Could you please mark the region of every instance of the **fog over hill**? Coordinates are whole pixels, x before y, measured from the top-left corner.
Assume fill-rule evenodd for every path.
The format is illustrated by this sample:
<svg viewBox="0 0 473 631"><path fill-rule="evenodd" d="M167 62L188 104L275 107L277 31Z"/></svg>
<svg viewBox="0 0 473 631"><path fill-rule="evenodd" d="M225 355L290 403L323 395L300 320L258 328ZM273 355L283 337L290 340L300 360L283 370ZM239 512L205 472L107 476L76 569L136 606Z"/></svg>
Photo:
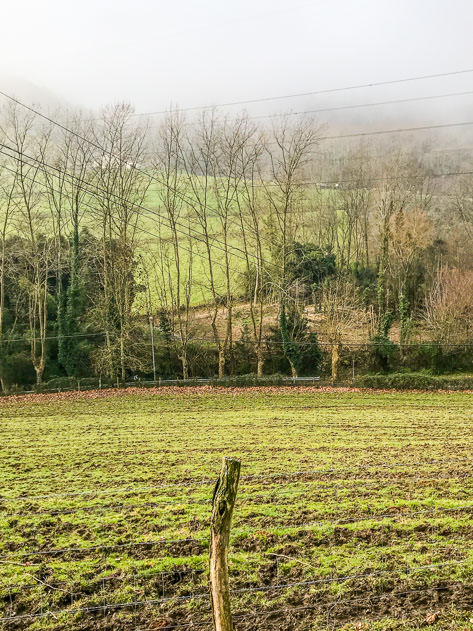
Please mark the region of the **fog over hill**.
<svg viewBox="0 0 473 631"><path fill-rule="evenodd" d="M70 103L58 93L44 86L38 85L33 82L21 77L4 74L0 74L0 89L4 92L31 106L38 106L45 111L52 111L71 107Z"/></svg>

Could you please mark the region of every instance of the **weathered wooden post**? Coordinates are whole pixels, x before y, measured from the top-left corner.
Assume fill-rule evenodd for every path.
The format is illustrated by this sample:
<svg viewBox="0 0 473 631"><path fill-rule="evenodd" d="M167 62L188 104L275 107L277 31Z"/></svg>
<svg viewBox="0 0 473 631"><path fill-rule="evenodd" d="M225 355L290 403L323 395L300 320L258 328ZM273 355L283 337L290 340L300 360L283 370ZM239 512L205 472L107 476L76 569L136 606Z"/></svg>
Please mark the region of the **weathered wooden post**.
<svg viewBox="0 0 473 631"><path fill-rule="evenodd" d="M241 462L234 458L224 458L220 475L214 491L210 529L210 582L212 609L215 631L233 631L228 572L228 551L231 520L239 482Z"/></svg>

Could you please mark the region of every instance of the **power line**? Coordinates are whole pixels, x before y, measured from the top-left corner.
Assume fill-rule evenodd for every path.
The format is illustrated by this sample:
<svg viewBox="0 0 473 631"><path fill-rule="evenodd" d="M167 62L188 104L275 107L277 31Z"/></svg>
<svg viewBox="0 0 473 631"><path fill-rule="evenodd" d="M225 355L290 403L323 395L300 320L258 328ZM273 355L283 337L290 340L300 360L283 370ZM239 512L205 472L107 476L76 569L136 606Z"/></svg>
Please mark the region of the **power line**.
<svg viewBox="0 0 473 631"><path fill-rule="evenodd" d="M15 98L9 95L4 92L0 91L0 94L24 108L54 125L73 135L83 141L98 149L99 151L123 162L122 158L107 150L97 143L71 129L57 121ZM164 217L155 211L125 199L117 195L113 194L113 196L117 198L122 202L129 204L156 215L161 219L168 221L169 226L171 226L171 222L168 218ZM162 185L163 185L163 182L154 176L152 176L144 170L139 168L135 165L133 165L133 169L138 172L145 175L150 181L155 181ZM258 259L247 252L245 252L234 246L229 246L235 249L241 251L245 256L244 260L246 261L248 256ZM178 190L171 187L166 182L164 184L168 190L170 190L175 194L179 194ZM18 150L2 144L5 147L12 151L16 151L20 156L25 155ZM44 161L32 157L28 159L34 159L37 163L46 165ZM191 229L190 226L184 226L186 231L185 236L189 234ZM47 166L62 173L66 173L59 169L48 164ZM222 242L213 238L213 244L217 243L221 246ZM188 200L187 196L181 194L181 198L185 201ZM228 248L228 244L223 244L224 248ZM82 182L78 177L72 176L76 179ZM179 222L174 222L178 225L183 225ZM85 191L91 194L95 193L89 191ZM183 230L176 229L179 233ZM201 233L197 233L201 236L205 236ZM201 239L198 239L204 243L206 242ZM208 210L214 210L216 209L208 208Z"/></svg>
<svg viewBox="0 0 473 631"><path fill-rule="evenodd" d="M15 160L19 162L25 158L33 160L44 168L53 169L62 173L68 177L76 180L79 179L75 176L62 171L56 167L47 164L45 161L23 154L17 150L1 143L0 142L0 146L4 147L9 151L13 151L19 154L19 157L13 156L3 151L0 152ZM125 200L119 196L113 195L122 201L125 201L139 208L158 216L161 219L167 220L167 218L163 217L158 213L150 209L148 209L138 204ZM454 172L442 174L434 174L430 177L444 177L456 175L463 175L473 173L468 171L463 171L461 172ZM191 255L195 255L207 260L207 258L204 254L191 250L187 248L181 244L180 247L191 254ZM154 233L142 227L137 227L138 230L156 238L161 240L161 236ZM238 255L232 252L232 256L236 256L236 257L241 259L247 263L248 262L246 257L251 255L238 248L235 248L244 254L244 257ZM213 264L225 270L225 266L221 262L213 260ZM98 193L84 188L84 191L94 196L98 197ZM203 243L205 243L199 236L205 236L198 232L198 236L192 235L194 239L195 238ZM233 272L241 275L246 278L245 272L240 270L235 270ZM183 233L186 237L190 235L182 230L177 229L177 231ZM83 202L85 205L94 210L97 216L97 213L90 204ZM47 184L39 182L37 183L47 189ZM208 340L200 339L200 341L208 341L215 344L215 340ZM216 243L220 244L221 242L213 238L212 243ZM61 336L50 336L49 339L57 339ZM76 334L79 336L87 336L87 334ZM3 167L12 172L14 172L7 167ZM340 183L340 181L334 181L331 183ZM24 341L22 338L16 341ZM97 334L98 335L105 335L105 333ZM82 184L84 180L79 180ZM279 344L275 340L274 344ZM267 341L266 337L265 339L261 341ZM74 333L71 337L75 337ZM270 265L276 267L276 266L272 264ZM376 178L379 179L385 179L383 178ZM346 180L345 183L350 181ZM28 178L31 180L33 178ZM402 176L399 177L402 179ZM221 247L218 249L222 249Z"/></svg>
<svg viewBox="0 0 473 631"><path fill-rule="evenodd" d="M473 121L467 121L463 122L457 122L441 124L421 126L402 128L396 128L392 129L361 132L329 136L321 136L316 140L320 141L329 140L345 139L359 137L364 137L387 134L429 130L447 128L452 128L473 125Z"/></svg>
<svg viewBox="0 0 473 631"><path fill-rule="evenodd" d="M192 256L196 256L203 259L205 261L209 261L206 255L200 252L197 252L179 243L179 248L187 252ZM163 241L163 237L152 232L148 230L141 226L137 226L136 230L142 233L144 233L155 238L160 241ZM82 204L87 207L93 211L92 215L100 218L100 215L94 207L90 204L82 200ZM7 153L0 149L0 153L9 157L19 162L23 158L13 156ZM212 264L220 268L225 271L225 267L224 264L217 260L213 260ZM244 271L236 269L232 269L232 274L237 274L246 278L246 275ZM84 189L84 191L98 198L98 193ZM36 183L46 189L50 187L46 183L38 182ZM183 234L187 237L192 236L186 232L182 230L177 229L176 231ZM161 219L168 221L168 219L158 214L154 211L149 211L156 215ZM212 246L216 243L221 244L217 239L211 238ZM1 167L13 173L15 172L7 166L3 166ZM242 257L233 253L232 252L232 256L239 258L246 261L247 260ZM137 205L117 196L119 200L124 201L133 205ZM33 178L24 175L22 176L34 182ZM196 238L196 240L206 243L197 237L193 236L192 238ZM36 162L41 163L41 161L35 158L33 158ZM42 166L45 168L47 166L45 162ZM254 256L249 254L248 254L248 256ZM68 177L72 177L69 174ZM109 196L108 198L109 202L110 200ZM0 147L2 144L0 142ZM197 233L200 235L202 233Z"/></svg>
<svg viewBox="0 0 473 631"><path fill-rule="evenodd" d="M473 91L463 91L461 92L455 92L440 94L388 100L347 105L329 107L292 112L283 115L286 116L295 116L309 114L329 112L340 111L372 107L408 103L423 101L435 100L443 98L448 98L472 95ZM253 116L247 117L251 120L281 117L281 114L271 114L267 115Z"/></svg>
<svg viewBox="0 0 473 631"><path fill-rule="evenodd" d="M436 100L439 99L473 95L473 90L465 91L445 93L423 96L402 98L380 101L368 102L357 104L344 105L327 107L297 111L292 111L285 113L279 113L247 116L247 120L257 120L277 118L282 118L305 115L350 110L407 103ZM93 120L101 120L99 119L90 119Z"/></svg>
<svg viewBox="0 0 473 631"><path fill-rule="evenodd" d="M423 126L407 128L400 128L388 130L379 130L371 132L365 132L332 136L322 136L317 140L329 140L347 138L371 136L380 134L399 133L424 130L473 125L473 120L461 123L449 123L437 125ZM0 90L0 94L16 103L22 107L41 117L56 126L71 134L101 151L121 161L120 156L116 156L113 152L107 150L97 143L71 129L59 122ZM171 186L166 182L162 182L156 177L133 165L133 169L143 174L151 180L155 181L164 186L176 194L185 202L192 204L187 196ZM156 215L161 219L171 224L168 219L155 211L114 195L121 200L134 205L142 210ZM242 260L247 261L248 255L252 258L258 259L252 255L234 246L230 246L234 249L240 251L243 255ZM214 238L213 243L223 247L224 252L229 246ZM472 70L456 71L446 74L461 74L467 72L473 72L473 68ZM435 76L446 76L442 74L440 75L427 75L419 78L431 78ZM190 226L184 226L186 232L182 234L188 235L190 230ZM21 154L20 152L7 146L10 151L16 151ZM41 163L35 157L29 158ZM205 236L203 233L197 233L201 236ZM395 80L397 82L407 80ZM49 168L55 168L48 164ZM182 225L179 221L176 225ZM414 80L414 78L409 78L408 80ZM208 208L208 210L216 210L214 209Z"/></svg>
<svg viewBox="0 0 473 631"><path fill-rule="evenodd" d="M97 192L83 187L83 191L99 199L102 194L110 202L110 194L112 198L125 203L141 211L151 214L168 223L169 227L172 227L171 222L167 217L154 210L120 196L114 193L110 193L99 188ZM49 169L60 172L60 174L77 181L83 186L85 181L76 176L47 163L44 160L30 156L13 147L0 143L0 147L16 153L20 156L17 158L3 151L1 153L19 162L25 159L34 161L44 169ZM190 237L205 244L207 242L200 237L205 237L204 234L196 231L189 226L186 226L177 220L174 225L183 227L184 229L176 228L176 231L185 236ZM212 239L212 245L218 244L218 249L225 252L220 241L216 239ZM227 248L229 247L245 254L245 252L234 246L227 244ZM232 253L232 255L246 261L242 256ZM160 181L153 177L148 174L146 174L150 179ZM45 188L50 188L45 182ZM141 172L140 168L135 170Z"/></svg>
<svg viewBox="0 0 473 631"><path fill-rule="evenodd" d="M19 342L25 342L30 343L34 341L42 341L43 339L47 341L51 340L67 338L86 337L91 337L102 336L106 335L106 332L98 332L94 333L87 333L67 334L55 336L46 336L43 338L38 337L32 338L28 337L14 338L3 337L0 341L0 344L4 343Z"/></svg>
<svg viewBox="0 0 473 631"><path fill-rule="evenodd" d="M315 90L311 91L272 96L248 99L230 102L226 102L210 105L193 106L182 108L172 108L164 110L133 114L134 117L143 117L167 114L171 112L184 112L198 110L202 110L243 105L310 96L362 89L403 83L415 81L426 80L466 74L473 72L473 68L440 73L428 74L390 80L350 85L341 87ZM0 92L0 94L9 98L5 93ZM100 120L98 119L89 119L92 120Z"/></svg>

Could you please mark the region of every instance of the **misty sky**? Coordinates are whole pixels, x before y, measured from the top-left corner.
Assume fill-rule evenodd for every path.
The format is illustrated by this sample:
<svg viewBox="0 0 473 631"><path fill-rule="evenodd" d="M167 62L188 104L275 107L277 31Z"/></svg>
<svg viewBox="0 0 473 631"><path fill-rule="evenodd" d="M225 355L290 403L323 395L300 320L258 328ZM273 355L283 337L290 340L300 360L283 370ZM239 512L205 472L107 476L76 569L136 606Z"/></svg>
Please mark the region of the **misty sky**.
<svg viewBox="0 0 473 631"><path fill-rule="evenodd" d="M133 102L138 112L164 109L172 103L182 107L273 95L473 67L472 25L473 21L473 2L466 0L295 0L291 2L277 0L74 0L3 0L0 46L0 75L15 75L50 90L74 105L97 108L107 103L123 100ZM473 88L473 73L460 79L405 85L382 91L366 91L331 97L330 104L384 97L406 96ZM279 103L280 109L325 104L327 98Z"/></svg>

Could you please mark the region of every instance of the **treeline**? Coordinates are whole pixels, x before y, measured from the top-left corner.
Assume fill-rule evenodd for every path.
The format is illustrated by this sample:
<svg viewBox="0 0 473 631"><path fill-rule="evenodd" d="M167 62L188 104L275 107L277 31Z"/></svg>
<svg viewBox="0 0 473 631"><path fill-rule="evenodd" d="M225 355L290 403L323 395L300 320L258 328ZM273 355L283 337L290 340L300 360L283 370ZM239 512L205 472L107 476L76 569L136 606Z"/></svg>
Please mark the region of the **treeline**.
<svg viewBox="0 0 473 631"><path fill-rule="evenodd" d="M359 146L348 151L332 144L328 150L314 121L286 116L270 127L262 127L246 116L226 118L209 111L196 120L187 120L176 110L156 125L138 118L127 104L107 108L97 120L78 115L55 115L61 126L15 104L2 109L0 124L0 378L3 389L63 376L75 377L96 376L124 381L132 375L189 376L281 372L313 374L328 362L333 379L337 379L346 342L370 343L368 367L384 370L410 364L412 344L429 342L430 354L446 357L452 347L472 343L473 290L471 239L473 235L473 196L462 153L449 155L448 178L437 171L416 144L403 151L385 145Z"/></svg>

